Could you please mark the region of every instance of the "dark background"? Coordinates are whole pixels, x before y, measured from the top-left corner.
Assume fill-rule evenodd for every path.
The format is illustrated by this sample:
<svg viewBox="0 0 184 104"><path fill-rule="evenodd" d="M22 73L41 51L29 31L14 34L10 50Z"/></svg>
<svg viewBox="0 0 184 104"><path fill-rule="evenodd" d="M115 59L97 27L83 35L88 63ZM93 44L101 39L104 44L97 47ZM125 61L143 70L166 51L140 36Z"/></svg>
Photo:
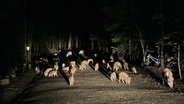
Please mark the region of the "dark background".
<svg viewBox="0 0 184 104"><path fill-rule="evenodd" d="M100 36L102 41L111 39L112 34L116 34L120 32L126 32L130 34L135 34L141 31L144 35L147 40L158 40L162 32L164 32L164 35L173 34L181 34L174 38L182 38L184 21L183 13L184 15L184 2L181 0L170 1L162 0L0 0L0 31L1 37L0 41L1 55L1 66L5 65L5 63L13 63L16 61L20 61L20 55L23 54L18 51L24 47L25 39L25 34L32 34L33 40L37 40L42 41L40 37L57 36L67 36L71 33L78 36L82 37L82 41L89 41L88 39L91 34L94 36L91 37ZM126 38L130 35L125 35ZM135 27L138 26L139 28Z"/></svg>

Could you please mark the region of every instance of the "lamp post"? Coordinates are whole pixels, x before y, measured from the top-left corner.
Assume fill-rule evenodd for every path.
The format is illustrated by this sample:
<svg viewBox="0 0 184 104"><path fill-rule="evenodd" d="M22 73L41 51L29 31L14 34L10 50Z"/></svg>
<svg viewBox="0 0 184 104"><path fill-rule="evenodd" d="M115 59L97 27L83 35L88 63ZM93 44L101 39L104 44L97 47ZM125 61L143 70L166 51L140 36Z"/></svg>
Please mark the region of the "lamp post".
<svg viewBox="0 0 184 104"><path fill-rule="evenodd" d="M30 69L29 68L29 56L30 46L26 46L26 54L27 52L26 58L27 56L26 61L26 68Z"/></svg>
<svg viewBox="0 0 184 104"><path fill-rule="evenodd" d="M26 50L29 51L30 49L29 45L28 47L27 45Z"/></svg>

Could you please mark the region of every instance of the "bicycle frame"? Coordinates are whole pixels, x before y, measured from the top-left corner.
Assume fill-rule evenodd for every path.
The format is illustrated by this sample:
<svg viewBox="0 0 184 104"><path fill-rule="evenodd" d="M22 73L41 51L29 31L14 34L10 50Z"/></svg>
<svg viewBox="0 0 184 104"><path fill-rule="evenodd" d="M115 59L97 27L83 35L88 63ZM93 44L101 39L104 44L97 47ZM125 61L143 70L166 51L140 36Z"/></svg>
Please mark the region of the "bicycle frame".
<svg viewBox="0 0 184 104"><path fill-rule="evenodd" d="M148 53L145 61L145 65L147 65L147 66L151 63L150 60L151 59L155 64L159 65L160 63L160 55L158 53L158 58L156 58L149 53ZM155 51L151 51L147 50L147 52L153 52Z"/></svg>
<svg viewBox="0 0 184 104"><path fill-rule="evenodd" d="M151 54L148 54L147 59L149 60L147 60L149 64L150 62L150 60L148 59L150 59L158 65L160 64L159 54L158 57L158 58L153 57Z"/></svg>

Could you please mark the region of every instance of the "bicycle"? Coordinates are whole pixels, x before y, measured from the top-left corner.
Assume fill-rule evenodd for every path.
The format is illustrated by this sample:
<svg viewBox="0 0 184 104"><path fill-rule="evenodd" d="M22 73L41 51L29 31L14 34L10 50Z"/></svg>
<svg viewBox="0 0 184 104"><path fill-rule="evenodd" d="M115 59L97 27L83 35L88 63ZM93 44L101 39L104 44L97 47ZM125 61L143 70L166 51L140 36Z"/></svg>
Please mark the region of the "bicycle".
<svg viewBox="0 0 184 104"><path fill-rule="evenodd" d="M156 52L154 51L147 50L147 52L149 52L146 57L145 64L146 66L147 64L147 66L151 64L151 60L150 62L151 59L157 66L160 65L160 54L158 54L157 58L150 54L152 52Z"/></svg>

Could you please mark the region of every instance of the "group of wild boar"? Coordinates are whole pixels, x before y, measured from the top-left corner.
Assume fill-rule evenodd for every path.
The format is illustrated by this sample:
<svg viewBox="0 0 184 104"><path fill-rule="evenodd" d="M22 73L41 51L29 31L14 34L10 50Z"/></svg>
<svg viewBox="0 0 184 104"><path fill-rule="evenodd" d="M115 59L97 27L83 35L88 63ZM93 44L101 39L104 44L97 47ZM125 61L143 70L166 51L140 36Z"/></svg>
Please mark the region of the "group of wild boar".
<svg viewBox="0 0 184 104"><path fill-rule="evenodd" d="M127 71L131 71L133 74L137 74L138 73L135 65L130 67L130 66L126 60L125 59L119 60L114 60L111 55L110 58L112 60L108 60L108 61L104 59L100 60L101 62L96 61L98 57L98 54L96 53L93 54L93 57L88 57L90 56L85 55L84 50L80 50L78 54L79 55L80 55L85 58L84 59L80 61L74 60L69 60L68 63L70 64L66 65L66 63L59 63L58 61L54 62L54 63L53 67L49 67L44 70L41 70L40 66L36 66L35 68L36 74L42 74L46 77L58 77L59 69L59 64L61 64L61 68L64 72L68 72L69 73L68 77L69 85L70 86L74 85L75 78L75 74L77 70L83 71L88 69L89 67L93 67L94 71L98 71L101 65L105 66L105 70L109 73L109 77L110 81L118 81L119 83L130 84L131 82L131 78L127 72ZM167 68L165 68L162 73L163 83L167 84L170 88L173 88L174 77L173 77L171 69ZM65 56L66 58L66 59L73 55L74 55L72 51L68 51Z"/></svg>
<svg viewBox="0 0 184 104"><path fill-rule="evenodd" d="M130 84L131 80L131 78L127 72L128 71L130 70L131 71L135 74L137 74L137 70L135 66L132 66L131 69L128 63L128 62L125 61L125 59L121 60L120 62L120 60L116 61L111 61L111 63L107 63L107 65L106 65L108 70L110 74L110 80L112 81L116 81L117 79L119 83L121 82L125 84Z"/></svg>

